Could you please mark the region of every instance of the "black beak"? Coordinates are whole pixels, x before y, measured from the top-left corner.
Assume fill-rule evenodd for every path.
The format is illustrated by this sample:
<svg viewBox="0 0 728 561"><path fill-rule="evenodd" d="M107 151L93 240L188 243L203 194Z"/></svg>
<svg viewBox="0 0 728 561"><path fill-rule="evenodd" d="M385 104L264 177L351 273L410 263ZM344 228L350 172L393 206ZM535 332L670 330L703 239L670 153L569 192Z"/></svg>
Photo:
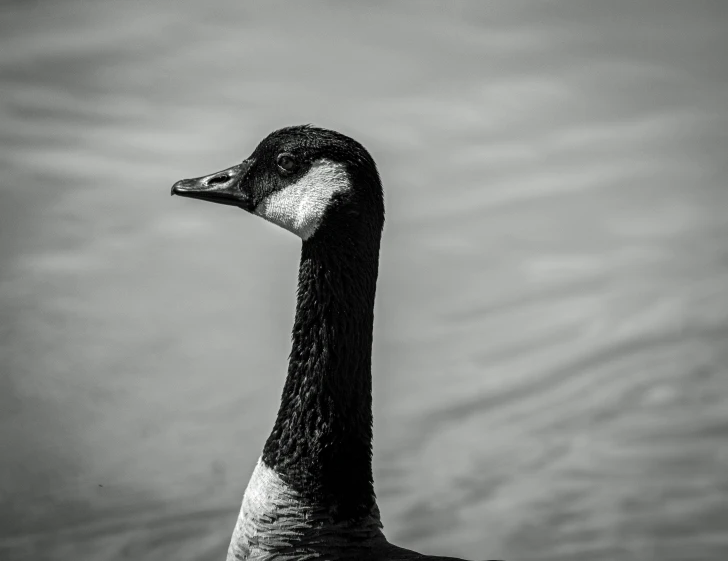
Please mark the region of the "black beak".
<svg viewBox="0 0 728 561"><path fill-rule="evenodd" d="M242 181L252 162L245 161L240 164L212 174L198 178L181 180L174 184L171 190L171 194L239 207L252 212L254 205L251 197L241 189Z"/></svg>

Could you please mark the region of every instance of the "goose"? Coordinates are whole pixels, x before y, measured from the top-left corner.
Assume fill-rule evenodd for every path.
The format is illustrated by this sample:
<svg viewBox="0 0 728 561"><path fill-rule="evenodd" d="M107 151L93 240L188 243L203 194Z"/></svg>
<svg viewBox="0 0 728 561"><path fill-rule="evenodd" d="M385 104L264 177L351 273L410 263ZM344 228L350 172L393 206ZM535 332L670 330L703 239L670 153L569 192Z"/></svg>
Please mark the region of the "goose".
<svg viewBox="0 0 728 561"><path fill-rule="evenodd" d="M302 240L295 316L287 375L277 417L247 486L227 554L227 561L255 559L308 560L453 560L457 558L428 556L390 544L385 538L373 486L372 459L372 384L371 359L375 295L381 235L384 223L383 189L375 162L362 144L340 133L308 125L286 127L269 134L241 164L201 177L176 182L171 194L238 207L296 234Z"/></svg>

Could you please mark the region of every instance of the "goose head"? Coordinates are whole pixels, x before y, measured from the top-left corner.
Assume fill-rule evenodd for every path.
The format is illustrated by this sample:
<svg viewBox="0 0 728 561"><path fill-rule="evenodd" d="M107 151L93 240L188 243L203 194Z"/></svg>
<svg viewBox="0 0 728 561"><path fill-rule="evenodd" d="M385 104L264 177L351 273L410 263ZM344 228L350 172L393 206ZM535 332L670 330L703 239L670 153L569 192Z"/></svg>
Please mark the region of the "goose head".
<svg viewBox="0 0 728 561"><path fill-rule="evenodd" d="M172 188L172 194L238 207L296 234L304 241L311 239L319 232L343 226L350 232L365 230L381 233L384 217L384 209L381 182L373 159L360 143L338 132L306 125L283 128L272 133L262 140L249 157L239 164L205 176L178 181Z"/></svg>

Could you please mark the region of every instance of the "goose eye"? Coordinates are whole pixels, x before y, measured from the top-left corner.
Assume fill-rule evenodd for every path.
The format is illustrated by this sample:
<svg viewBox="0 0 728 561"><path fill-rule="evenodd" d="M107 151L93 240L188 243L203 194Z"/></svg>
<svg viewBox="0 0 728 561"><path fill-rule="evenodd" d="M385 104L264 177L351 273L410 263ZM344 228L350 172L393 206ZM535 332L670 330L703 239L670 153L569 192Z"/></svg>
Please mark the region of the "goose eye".
<svg viewBox="0 0 728 561"><path fill-rule="evenodd" d="M290 154L284 153L277 156L277 164L280 170L285 173L289 173L293 172L297 168L297 164L296 160Z"/></svg>

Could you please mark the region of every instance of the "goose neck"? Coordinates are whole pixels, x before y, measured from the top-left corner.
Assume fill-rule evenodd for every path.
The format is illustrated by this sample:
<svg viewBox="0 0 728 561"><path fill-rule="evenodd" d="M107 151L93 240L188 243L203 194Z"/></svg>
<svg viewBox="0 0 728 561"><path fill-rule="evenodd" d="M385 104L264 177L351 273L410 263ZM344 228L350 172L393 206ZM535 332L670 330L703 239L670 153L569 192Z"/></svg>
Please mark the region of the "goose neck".
<svg viewBox="0 0 728 561"><path fill-rule="evenodd" d="M277 473L292 489L314 505L326 507L334 520L368 519L376 508L372 474L372 396L371 359L374 304L378 266L379 237L375 236L371 242L351 244L324 235L303 243L299 269L297 302L288 372L276 422L264 449L263 462Z"/></svg>

